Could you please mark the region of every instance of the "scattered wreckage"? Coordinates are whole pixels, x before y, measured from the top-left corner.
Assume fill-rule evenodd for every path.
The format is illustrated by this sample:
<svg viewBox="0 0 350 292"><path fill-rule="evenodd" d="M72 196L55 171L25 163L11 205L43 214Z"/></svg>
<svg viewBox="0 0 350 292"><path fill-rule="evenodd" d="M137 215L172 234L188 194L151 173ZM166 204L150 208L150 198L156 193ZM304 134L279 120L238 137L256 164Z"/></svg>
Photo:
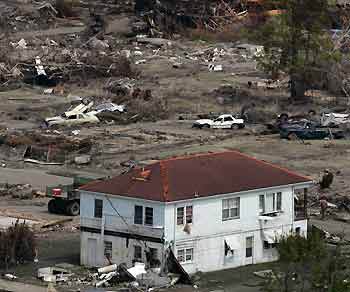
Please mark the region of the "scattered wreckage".
<svg viewBox="0 0 350 292"><path fill-rule="evenodd" d="M201 129L205 128L222 129L240 129L245 127L244 119L240 118L236 118L235 116L228 114L224 114L213 120L214 119L200 119L195 121L192 126L193 128L197 128Z"/></svg>
<svg viewBox="0 0 350 292"><path fill-rule="evenodd" d="M94 113L88 113L86 114L81 113L77 114L68 116L70 117L58 116L54 117L45 119L45 124L46 122L47 127L50 127L58 125L75 125L80 124L95 123L99 123L100 121L96 116Z"/></svg>
<svg viewBox="0 0 350 292"><path fill-rule="evenodd" d="M112 103L105 103L98 105L93 109L94 102L92 101L90 102L85 99L83 99L81 103L76 106L72 106L65 112L59 116L52 117L50 118L46 118L44 122L46 127L49 127L61 125L68 125L68 126L72 125L92 123L99 123L100 121L97 115L101 113L110 112L117 112L122 113L126 111L125 106L123 105L119 105Z"/></svg>
<svg viewBox="0 0 350 292"><path fill-rule="evenodd" d="M128 268L123 264L112 264L96 269L95 272L90 270L87 275L76 274L72 272L74 267L73 265L63 263L52 267L39 268L37 272L37 278L49 283L64 284L77 283L81 285L92 286L99 288L104 288L118 285L127 283L127 287L140 289L141 288L146 288L146 291L152 291L158 288L167 288L175 285L179 283L196 286L194 285L192 280L179 263L169 247L165 252L165 261L163 266L161 267L152 268L141 262L135 262L133 267Z"/></svg>
<svg viewBox="0 0 350 292"><path fill-rule="evenodd" d="M321 117L321 125L325 127L337 127L340 125L350 123L350 115L345 113L323 113Z"/></svg>

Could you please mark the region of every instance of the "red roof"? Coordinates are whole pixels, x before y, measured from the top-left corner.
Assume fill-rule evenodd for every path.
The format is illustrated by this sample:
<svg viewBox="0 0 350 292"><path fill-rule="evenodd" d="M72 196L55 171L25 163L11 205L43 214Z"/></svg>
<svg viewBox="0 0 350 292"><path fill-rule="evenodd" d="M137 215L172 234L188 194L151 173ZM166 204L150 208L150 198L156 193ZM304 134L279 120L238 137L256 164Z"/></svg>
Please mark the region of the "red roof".
<svg viewBox="0 0 350 292"><path fill-rule="evenodd" d="M307 182L312 182L310 178L297 174L286 169L251 157L236 151L229 151L225 152L198 154L162 160L142 168L136 168L127 173L102 181L98 181L90 183L80 188L81 190L144 199L148 200L166 202L191 199L196 198L251 190Z"/></svg>

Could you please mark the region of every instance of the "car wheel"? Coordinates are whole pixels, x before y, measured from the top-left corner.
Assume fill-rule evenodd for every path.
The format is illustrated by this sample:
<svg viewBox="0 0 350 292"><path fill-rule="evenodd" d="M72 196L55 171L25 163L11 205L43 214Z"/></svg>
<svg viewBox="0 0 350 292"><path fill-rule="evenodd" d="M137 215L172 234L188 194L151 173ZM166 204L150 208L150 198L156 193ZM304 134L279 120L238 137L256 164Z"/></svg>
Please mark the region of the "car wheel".
<svg viewBox="0 0 350 292"><path fill-rule="evenodd" d="M239 129L241 129L245 128L245 124L239 124Z"/></svg>
<svg viewBox="0 0 350 292"><path fill-rule="evenodd" d="M240 125L238 124L232 124L231 127L232 131L233 130L239 129Z"/></svg>
<svg viewBox="0 0 350 292"><path fill-rule="evenodd" d="M206 129L210 128L210 125L209 124L205 124L201 126L203 127L202 128Z"/></svg>
<svg viewBox="0 0 350 292"><path fill-rule="evenodd" d="M56 201L55 199L51 199L48 203L48 212L52 214L56 214L57 212L57 206Z"/></svg>
<svg viewBox="0 0 350 292"><path fill-rule="evenodd" d="M298 136L294 133L289 133L287 137L289 141L290 140L297 140L298 138Z"/></svg>
<svg viewBox="0 0 350 292"><path fill-rule="evenodd" d="M71 202L67 205L66 209L66 213L71 216L75 216L79 215L80 211L80 204L76 201L72 202Z"/></svg>

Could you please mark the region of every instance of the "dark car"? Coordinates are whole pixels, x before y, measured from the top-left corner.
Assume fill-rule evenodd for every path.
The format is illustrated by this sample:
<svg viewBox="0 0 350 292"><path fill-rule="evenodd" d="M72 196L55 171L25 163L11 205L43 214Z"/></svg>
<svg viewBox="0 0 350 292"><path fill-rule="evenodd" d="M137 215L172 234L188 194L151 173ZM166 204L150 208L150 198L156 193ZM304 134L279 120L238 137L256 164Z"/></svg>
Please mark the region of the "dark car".
<svg viewBox="0 0 350 292"><path fill-rule="evenodd" d="M328 129L322 128L317 128L317 124L308 121L303 123L288 124L284 124L280 129L280 138L287 139L291 140L297 138L304 140L319 139L331 138L338 139L343 138L344 136L342 131L336 131L332 132Z"/></svg>

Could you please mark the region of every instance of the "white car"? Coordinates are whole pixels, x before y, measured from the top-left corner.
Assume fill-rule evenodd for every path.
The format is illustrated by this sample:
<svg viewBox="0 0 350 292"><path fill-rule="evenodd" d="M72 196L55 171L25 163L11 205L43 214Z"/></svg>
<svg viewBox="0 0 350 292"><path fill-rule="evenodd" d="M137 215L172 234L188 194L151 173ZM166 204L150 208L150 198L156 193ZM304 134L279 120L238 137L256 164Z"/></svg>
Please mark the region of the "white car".
<svg viewBox="0 0 350 292"><path fill-rule="evenodd" d="M244 120L240 118L236 118L232 115L226 114L224 114L213 120L209 119L204 119L196 120L193 125L192 127L201 129L204 128L214 128L219 129L217 128L228 129L234 129L243 128L245 127Z"/></svg>
<svg viewBox="0 0 350 292"><path fill-rule="evenodd" d="M117 111L120 112L124 112L125 110L125 105L119 105L112 103L104 103L104 104L97 105L95 109L98 113L106 111L113 112Z"/></svg>
<svg viewBox="0 0 350 292"><path fill-rule="evenodd" d="M58 116L50 118L46 118L45 121L46 125L49 127L56 125L72 125L88 123L97 123L101 121L93 114L89 113L86 114L82 113L77 113L79 114L74 114L69 116L69 117L62 116Z"/></svg>

